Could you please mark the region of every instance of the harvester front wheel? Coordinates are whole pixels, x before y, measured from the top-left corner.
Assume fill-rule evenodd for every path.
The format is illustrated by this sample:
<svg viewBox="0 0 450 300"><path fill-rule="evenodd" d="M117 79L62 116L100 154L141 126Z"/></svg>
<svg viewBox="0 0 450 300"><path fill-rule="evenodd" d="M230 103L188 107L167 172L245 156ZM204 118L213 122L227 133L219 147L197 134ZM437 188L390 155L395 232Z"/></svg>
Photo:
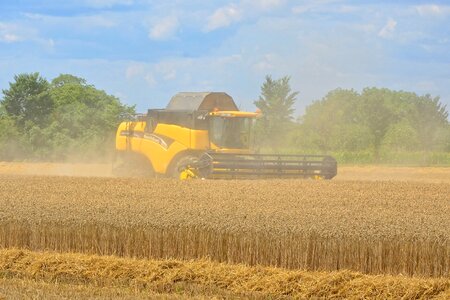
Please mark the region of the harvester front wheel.
<svg viewBox="0 0 450 300"><path fill-rule="evenodd" d="M171 170L169 171L169 175L171 178L180 179L190 179L197 178L198 176L195 171L196 170L192 167L198 160L197 156L192 155L186 155L179 158L178 158L176 162L172 164Z"/></svg>

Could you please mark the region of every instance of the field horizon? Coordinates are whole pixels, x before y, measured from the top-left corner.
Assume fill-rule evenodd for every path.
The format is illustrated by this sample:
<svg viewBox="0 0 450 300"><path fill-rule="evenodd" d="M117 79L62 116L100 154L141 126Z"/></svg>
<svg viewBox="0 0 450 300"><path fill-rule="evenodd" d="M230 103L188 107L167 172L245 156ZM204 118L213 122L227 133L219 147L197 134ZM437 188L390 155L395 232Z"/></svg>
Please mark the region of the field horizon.
<svg viewBox="0 0 450 300"><path fill-rule="evenodd" d="M344 180L387 181L385 180L400 181L428 182L433 183L450 183L450 166L429 166L425 167L421 166L366 164L338 164L338 175L332 180ZM48 176L63 176L86 177L115 177L112 172L112 163L65 163L43 162L14 162L0 161L0 175L25 175Z"/></svg>

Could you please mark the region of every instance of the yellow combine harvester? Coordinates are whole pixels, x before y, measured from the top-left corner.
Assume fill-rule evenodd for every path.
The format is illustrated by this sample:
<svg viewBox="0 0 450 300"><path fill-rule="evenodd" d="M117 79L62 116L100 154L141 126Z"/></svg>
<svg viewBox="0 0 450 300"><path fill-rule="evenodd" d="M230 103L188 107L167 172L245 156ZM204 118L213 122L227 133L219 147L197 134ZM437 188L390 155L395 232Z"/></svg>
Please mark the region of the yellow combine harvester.
<svg viewBox="0 0 450 300"><path fill-rule="evenodd" d="M239 111L232 98L227 93L212 92L210 93L179 93L173 97L165 109L150 109L147 114L141 116L135 121L123 122L119 125L116 136L116 148L118 156L115 171L120 174L143 170L143 173L184 179L191 178L248 178L293 177L331 179L337 174L337 165L335 159L329 156L313 155L285 155L257 154L252 151L253 127L259 113Z"/></svg>

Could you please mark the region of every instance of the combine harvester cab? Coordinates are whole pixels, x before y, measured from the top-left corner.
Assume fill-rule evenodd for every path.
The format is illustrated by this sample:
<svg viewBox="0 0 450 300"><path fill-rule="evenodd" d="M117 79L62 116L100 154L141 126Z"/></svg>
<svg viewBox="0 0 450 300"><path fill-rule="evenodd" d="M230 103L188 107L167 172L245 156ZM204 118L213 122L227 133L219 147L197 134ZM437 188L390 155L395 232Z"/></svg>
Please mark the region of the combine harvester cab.
<svg viewBox="0 0 450 300"><path fill-rule="evenodd" d="M140 162L134 164L125 159L125 164L133 169L139 166L152 170L153 174L184 179L193 178L249 179L254 178L298 178L331 179L337 174L337 164L335 159L330 156L312 155L289 155L257 154L252 150L253 130L254 124L260 113L239 111L232 98L225 93L179 93L173 97L165 109L149 109L147 115L140 117L137 121L123 122L119 125L116 136L116 149L120 157L138 157Z"/></svg>

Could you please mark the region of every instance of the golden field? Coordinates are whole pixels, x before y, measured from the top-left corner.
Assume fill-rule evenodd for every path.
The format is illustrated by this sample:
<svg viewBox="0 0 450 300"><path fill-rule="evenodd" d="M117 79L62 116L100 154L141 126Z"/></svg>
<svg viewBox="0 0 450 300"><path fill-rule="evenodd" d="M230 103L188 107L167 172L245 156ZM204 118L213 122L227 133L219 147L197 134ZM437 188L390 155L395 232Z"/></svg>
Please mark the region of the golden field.
<svg viewBox="0 0 450 300"><path fill-rule="evenodd" d="M219 263L206 260L185 261L171 260L146 260L128 259L106 256L74 254L41 253L12 249L0 251L0 266L3 279L0 279L0 296L7 298L59 299L64 297L82 299L107 299L119 297L129 299L207 299L216 298L276 299L305 298L364 299L370 298L385 299L391 298L400 299L447 299L450 294L450 278L412 278L403 276L369 275L348 271L320 272L289 270L266 267L252 267Z"/></svg>
<svg viewBox="0 0 450 300"><path fill-rule="evenodd" d="M374 274L382 273L433 276L448 276L450 272L450 204L450 184L391 182L282 180L234 181L190 181L139 179L59 177L8 176L0 178L0 248L17 247L35 250L53 250L63 252L78 252L147 258L167 258L191 259L207 257L222 262L274 266L292 269L329 270L347 269Z"/></svg>
<svg viewBox="0 0 450 300"><path fill-rule="evenodd" d="M0 299L58 299L62 298L97 299L224 299L354 298L448 299L450 292L450 168L341 167L336 179L329 181L295 180L184 181L137 178L112 178L109 165L0 163Z"/></svg>

